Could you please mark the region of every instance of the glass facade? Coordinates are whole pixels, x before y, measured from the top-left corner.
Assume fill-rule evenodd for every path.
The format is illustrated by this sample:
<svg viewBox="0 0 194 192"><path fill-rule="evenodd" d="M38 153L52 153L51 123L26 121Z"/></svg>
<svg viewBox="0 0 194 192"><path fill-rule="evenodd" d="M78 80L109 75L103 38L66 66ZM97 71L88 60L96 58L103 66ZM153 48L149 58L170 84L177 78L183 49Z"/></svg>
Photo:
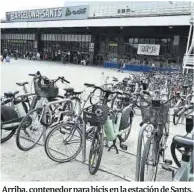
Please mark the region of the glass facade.
<svg viewBox="0 0 194 192"><path fill-rule="evenodd" d="M153 62L157 63L160 66L168 65L169 63L174 64L179 64L183 61L180 58L180 41L179 43L180 36L175 37L175 36L167 38L167 37L162 38L162 37L158 38L128 37L119 37L119 38L115 36L115 38L106 37L102 37L100 41L99 42L99 53L101 56L102 63L105 61L114 62L118 62L119 59L125 59L125 62L129 64L150 64ZM159 45L160 48L159 55L144 55L138 54L138 48L139 44L151 45ZM178 39L176 43L175 41L176 37ZM186 38L185 41L186 43Z"/></svg>
<svg viewBox="0 0 194 192"><path fill-rule="evenodd" d="M41 51L43 54L43 58L45 58L51 60L61 60L64 54L67 54L70 50L70 56L68 56L71 63L72 61L73 63L74 58L77 57L79 52L83 55L89 55L89 43L90 45L92 39L92 35L80 34L41 34L41 43L40 41L41 47Z"/></svg>
<svg viewBox="0 0 194 192"><path fill-rule="evenodd" d="M25 55L24 54L28 51L33 51L34 48L33 43L35 39L35 34L17 34L11 33L13 34L2 34L1 37L1 50L8 49L10 53L12 53L16 50L18 50L19 56Z"/></svg>

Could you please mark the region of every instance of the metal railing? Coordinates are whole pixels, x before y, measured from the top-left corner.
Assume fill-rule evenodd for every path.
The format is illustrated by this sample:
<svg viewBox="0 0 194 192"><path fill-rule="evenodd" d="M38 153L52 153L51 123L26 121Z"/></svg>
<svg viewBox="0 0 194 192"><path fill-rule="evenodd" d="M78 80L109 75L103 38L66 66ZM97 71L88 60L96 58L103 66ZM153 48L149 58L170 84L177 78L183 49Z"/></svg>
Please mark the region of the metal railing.
<svg viewBox="0 0 194 192"><path fill-rule="evenodd" d="M185 6L169 7L159 7L143 9L134 9L127 12L123 13L118 13L118 9L116 8L110 9L102 9L99 11L94 12L90 14L90 18L91 18L114 17L116 18L121 17L145 17L150 16L148 17L155 16L164 16L183 15L189 15L193 14L194 10L190 5L186 4ZM127 9L125 10L127 11Z"/></svg>

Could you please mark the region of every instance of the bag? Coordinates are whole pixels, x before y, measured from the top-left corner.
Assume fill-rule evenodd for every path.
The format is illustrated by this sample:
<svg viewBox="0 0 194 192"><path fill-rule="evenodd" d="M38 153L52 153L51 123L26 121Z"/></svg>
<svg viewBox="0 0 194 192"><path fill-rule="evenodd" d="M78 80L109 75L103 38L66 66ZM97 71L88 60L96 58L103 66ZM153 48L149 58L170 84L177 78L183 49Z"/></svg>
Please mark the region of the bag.
<svg viewBox="0 0 194 192"><path fill-rule="evenodd" d="M6 56L6 60L5 58L6 62L10 62L10 57L8 56Z"/></svg>

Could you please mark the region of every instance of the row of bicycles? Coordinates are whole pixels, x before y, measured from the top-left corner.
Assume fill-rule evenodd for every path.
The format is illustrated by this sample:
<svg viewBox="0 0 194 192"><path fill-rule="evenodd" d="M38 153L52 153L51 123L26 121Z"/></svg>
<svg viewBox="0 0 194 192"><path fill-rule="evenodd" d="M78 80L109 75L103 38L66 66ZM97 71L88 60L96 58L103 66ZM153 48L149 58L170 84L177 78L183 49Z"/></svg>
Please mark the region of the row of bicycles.
<svg viewBox="0 0 194 192"><path fill-rule="evenodd" d="M175 181L193 181L194 177L193 172L193 157L194 135L193 129L194 105L193 79L192 75L185 75L177 73L168 73L154 72L130 75L121 80L115 77L105 77L104 72L102 75L103 82L100 86L89 83L84 84L85 89L78 92L68 85L71 83L63 77L59 77L54 80L42 75L39 71L33 74L29 74L32 78L31 91L28 91L29 87L29 82L15 83L23 89L23 94L17 91L13 92L6 92L1 99L1 143L6 143L14 134L16 137L16 144L19 149L23 151L29 151L41 142L42 138L46 154L51 160L61 163L68 162L76 158L85 147L86 140L90 142L90 147L88 161L89 172L93 175L99 170L104 148L113 149L118 153L118 142L120 150L127 150L127 146L125 143L129 137L135 120L135 116L140 110L142 119L137 143L136 170L135 177L136 181L155 181L157 178L158 168L161 164L163 170L172 172L172 179ZM171 116L174 127L184 122L186 135L175 135L172 140L170 148L172 160L166 159L166 152L168 145ZM57 86L60 81L63 85L63 94L59 94L59 87ZM176 168L172 167L173 160L176 165Z"/></svg>

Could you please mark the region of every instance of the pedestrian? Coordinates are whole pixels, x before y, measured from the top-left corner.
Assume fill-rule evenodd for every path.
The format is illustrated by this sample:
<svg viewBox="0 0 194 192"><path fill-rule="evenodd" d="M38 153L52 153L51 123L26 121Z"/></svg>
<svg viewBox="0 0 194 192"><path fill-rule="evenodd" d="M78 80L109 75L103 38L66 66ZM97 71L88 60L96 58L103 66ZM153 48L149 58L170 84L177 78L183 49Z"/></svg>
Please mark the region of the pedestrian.
<svg viewBox="0 0 194 192"><path fill-rule="evenodd" d="M18 50L16 49L15 48L14 55L15 60L17 60L18 56Z"/></svg>
<svg viewBox="0 0 194 192"><path fill-rule="evenodd" d="M3 63L4 59L6 59L6 58L8 54L8 53L7 49L4 49L2 56L1 62L2 61Z"/></svg>
<svg viewBox="0 0 194 192"><path fill-rule="evenodd" d="M29 53L29 59L32 60L33 54L31 50Z"/></svg>
<svg viewBox="0 0 194 192"><path fill-rule="evenodd" d="M36 59L39 60L40 60L40 53L38 51L36 54Z"/></svg>
<svg viewBox="0 0 194 192"><path fill-rule="evenodd" d="M57 56L58 60L61 60L61 50L59 49L57 54L59 54Z"/></svg>
<svg viewBox="0 0 194 192"><path fill-rule="evenodd" d="M153 60L151 66L152 70L154 70L156 66Z"/></svg>
<svg viewBox="0 0 194 192"><path fill-rule="evenodd" d="M120 59L119 62L119 68L118 72L122 72L123 74L124 63L123 59Z"/></svg>

